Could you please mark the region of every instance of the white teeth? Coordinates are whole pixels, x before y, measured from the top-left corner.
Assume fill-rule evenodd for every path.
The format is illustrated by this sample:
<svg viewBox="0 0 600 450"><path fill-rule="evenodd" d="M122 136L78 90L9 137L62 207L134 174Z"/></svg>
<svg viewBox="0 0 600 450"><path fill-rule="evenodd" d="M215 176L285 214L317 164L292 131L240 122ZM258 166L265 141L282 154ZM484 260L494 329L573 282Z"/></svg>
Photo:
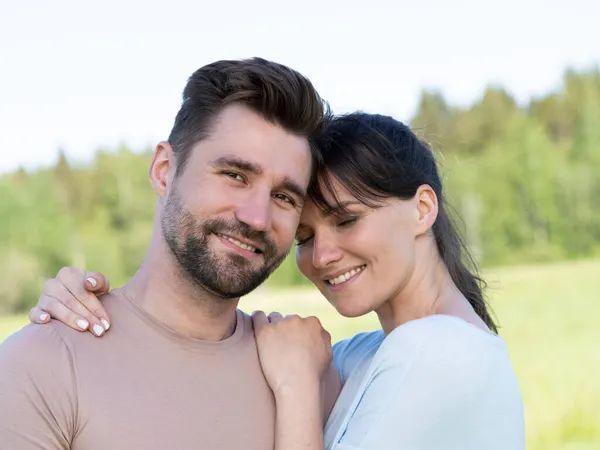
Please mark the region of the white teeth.
<svg viewBox="0 0 600 450"><path fill-rule="evenodd" d="M361 266L360 268L354 269L327 281L330 285L335 285L339 284L348 280L362 271L366 266Z"/></svg>
<svg viewBox="0 0 600 450"><path fill-rule="evenodd" d="M219 236L225 239L243 249L254 252L257 252L257 249L254 247L243 243L238 240L231 237L219 234Z"/></svg>

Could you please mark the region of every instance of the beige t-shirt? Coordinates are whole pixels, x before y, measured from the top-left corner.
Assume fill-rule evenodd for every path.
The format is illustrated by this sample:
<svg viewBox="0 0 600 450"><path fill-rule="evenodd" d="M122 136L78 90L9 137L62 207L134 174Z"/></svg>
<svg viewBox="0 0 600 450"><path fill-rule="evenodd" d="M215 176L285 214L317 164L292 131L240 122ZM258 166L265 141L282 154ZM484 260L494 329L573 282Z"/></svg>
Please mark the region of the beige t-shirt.
<svg viewBox="0 0 600 450"><path fill-rule="evenodd" d="M43 325L29 325L6 340L0 347L0 449L13 450L45 449L102 450L230 449L261 450L274 448L275 409L273 396L261 371L250 317L238 310L236 329L231 337L216 343L187 338L165 326L133 302L108 295L103 303L113 318L111 330L101 339L75 331L56 321ZM339 391L339 381L329 374L326 381L326 410L330 411Z"/></svg>

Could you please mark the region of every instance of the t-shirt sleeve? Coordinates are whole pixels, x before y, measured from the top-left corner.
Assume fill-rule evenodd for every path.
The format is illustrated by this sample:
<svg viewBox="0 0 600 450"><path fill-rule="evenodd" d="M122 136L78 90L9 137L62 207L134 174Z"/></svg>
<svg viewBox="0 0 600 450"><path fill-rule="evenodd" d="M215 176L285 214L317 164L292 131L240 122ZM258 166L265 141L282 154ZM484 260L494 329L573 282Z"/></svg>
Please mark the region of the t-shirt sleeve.
<svg viewBox="0 0 600 450"><path fill-rule="evenodd" d="M470 445L472 424L480 424L476 416L480 411L477 396L485 390L485 370L469 351L460 351L462 342L456 342L452 336L437 336L426 331L411 334L403 332L404 336L391 336L390 342L385 342L377 356L377 364L364 391L357 394L362 396L351 416L341 437L331 450L382 450L391 449L414 450L420 449L471 450L475 448Z"/></svg>
<svg viewBox="0 0 600 450"><path fill-rule="evenodd" d="M345 357L347 353L346 351L348 346L350 342L350 339L346 339L333 344L333 364L341 378L342 382L345 382Z"/></svg>
<svg viewBox="0 0 600 450"><path fill-rule="evenodd" d="M359 363L363 357L380 344L384 337L381 331L369 332L360 333L350 338L337 342L333 347L333 363L340 376L341 383L344 384L352 372Z"/></svg>
<svg viewBox="0 0 600 450"><path fill-rule="evenodd" d="M25 450L56 450L69 449L75 431L75 382L71 354L63 340L50 324L44 325L30 325L5 340L0 347L0 434L3 448Z"/></svg>

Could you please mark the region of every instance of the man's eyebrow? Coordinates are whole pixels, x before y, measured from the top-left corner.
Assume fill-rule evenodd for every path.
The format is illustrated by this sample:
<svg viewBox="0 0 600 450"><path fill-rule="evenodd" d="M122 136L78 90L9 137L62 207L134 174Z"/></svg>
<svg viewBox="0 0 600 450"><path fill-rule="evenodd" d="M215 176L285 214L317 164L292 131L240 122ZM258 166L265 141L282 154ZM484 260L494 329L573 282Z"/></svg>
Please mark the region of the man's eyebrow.
<svg viewBox="0 0 600 450"><path fill-rule="evenodd" d="M290 192L303 199L305 198L306 194L306 190L299 185L299 184L294 181L290 179L284 179L280 185L282 189L286 190Z"/></svg>
<svg viewBox="0 0 600 450"><path fill-rule="evenodd" d="M215 167L231 167L251 173L257 175L263 174L263 169L261 166L254 163L235 156L222 156L211 163Z"/></svg>

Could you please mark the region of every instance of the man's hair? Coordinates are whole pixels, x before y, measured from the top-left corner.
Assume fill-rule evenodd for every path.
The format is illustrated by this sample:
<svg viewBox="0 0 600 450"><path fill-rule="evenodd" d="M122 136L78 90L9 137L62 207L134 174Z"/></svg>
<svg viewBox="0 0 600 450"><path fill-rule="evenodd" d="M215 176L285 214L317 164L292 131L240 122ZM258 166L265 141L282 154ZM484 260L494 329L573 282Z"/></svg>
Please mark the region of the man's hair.
<svg viewBox="0 0 600 450"><path fill-rule="evenodd" d="M182 104L168 139L177 158L177 174L183 170L194 145L208 136L218 114L228 105L236 103L245 105L268 121L277 125L294 134L306 137L309 141L313 159L313 169L317 166L320 160L320 155L314 141L322 132L331 115L328 104L322 100L310 81L298 72L280 64L260 58L239 60L221 60L202 67L192 74L187 83L183 92Z"/></svg>

